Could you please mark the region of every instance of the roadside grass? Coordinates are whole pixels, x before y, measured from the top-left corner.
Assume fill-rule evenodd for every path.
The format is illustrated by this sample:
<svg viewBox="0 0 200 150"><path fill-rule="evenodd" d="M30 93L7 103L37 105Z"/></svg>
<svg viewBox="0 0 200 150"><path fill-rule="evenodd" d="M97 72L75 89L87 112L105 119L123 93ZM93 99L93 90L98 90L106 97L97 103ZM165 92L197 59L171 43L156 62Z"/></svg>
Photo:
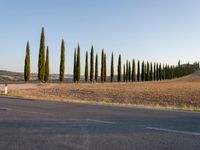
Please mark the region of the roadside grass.
<svg viewBox="0 0 200 150"><path fill-rule="evenodd" d="M99 102L94 101L78 100L61 99L51 98L52 97L48 98L49 101L56 101L72 103L78 103L87 104L104 105L112 106L129 107L143 108L152 109L157 109L168 110L172 110L189 111L200 112L200 107L190 106L185 105L181 106L169 105L164 106L157 104L142 104L136 103L138 104L128 103L119 103L103 101ZM47 99L45 98L41 98L29 96L24 96L16 94L12 94L14 95L7 95L9 96L19 98L35 100L42 100L46 101Z"/></svg>
<svg viewBox="0 0 200 150"><path fill-rule="evenodd" d="M200 76L190 75L179 79L163 81L158 81L138 83L139 82L129 83L103 83L105 84L97 83L82 83L78 84L68 83L67 84L61 83L47 83L25 84L14 84L8 86L9 92L8 96L13 96L23 98L32 99L60 101L75 103L79 103L108 105L117 106L134 107L138 107L156 109L184 110L185 111L200 111ZM3 89L3 87L0 88Z"/></svg>
<svg viewBox="0 0 200 150"><path fill-rule="evenodd" d="M113 102L106 100L105 102L104 100L100 101L91 100L71 99L61 97L53 96L41 96L41 94L38 98L38 96L30 95L26 95L19 92L13 92L10 94L8 94L8 96L20 98L25 99L37 100L52 101L58 101L72 103L92 104L99 105L117 106L124 107L132 107L141 108L154 109L171 110L189 111L200 112L200 107L198 106L194 106L185 104L181 105L170 105L168 104L162 105L158 103L150 103L146 104L141 102L142 103L138 102L137 103L131 102L132 103L128 102L125 103L121 102Z"/></svg>

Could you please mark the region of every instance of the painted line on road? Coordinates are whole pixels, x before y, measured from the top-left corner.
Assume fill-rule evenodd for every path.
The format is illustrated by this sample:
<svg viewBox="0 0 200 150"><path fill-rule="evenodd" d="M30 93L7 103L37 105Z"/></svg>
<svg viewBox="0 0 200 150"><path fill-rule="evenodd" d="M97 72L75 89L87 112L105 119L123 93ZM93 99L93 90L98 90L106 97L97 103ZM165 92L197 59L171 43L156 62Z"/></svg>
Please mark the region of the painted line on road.
<svg viewBox="0 0 200 150"><path fill-rule="evenodd" d="M99 123L108 124L115 124L115 122L107 121L100 120L92 119L86 119L87 121Z"/></svg>
<svg viewBox="0 0 200 150"><path fill-rule="evenodd" d="M146 127L146 129L154 130L167 132L174 133L182 134L187 135L191 135L200 136L200 133L196 132L192 132L186 131L175 130L163 128L150 127Z"/></svg>
<svg viewBox="0 0 200 150"><path fill-rule="evenodd" d="M9 110L9 108L0 108L0 111L5 111Z"/></svg>

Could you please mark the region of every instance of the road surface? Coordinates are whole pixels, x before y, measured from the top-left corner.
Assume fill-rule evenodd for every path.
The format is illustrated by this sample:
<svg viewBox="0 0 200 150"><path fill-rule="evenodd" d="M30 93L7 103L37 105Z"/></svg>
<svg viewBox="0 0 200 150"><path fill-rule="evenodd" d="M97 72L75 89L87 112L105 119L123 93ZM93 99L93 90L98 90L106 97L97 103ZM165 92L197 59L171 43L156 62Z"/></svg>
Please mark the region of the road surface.
<svg viewBox="0 0 200 150"><path fill-rule="evenodd" d="M200 149L200 113L185 112L158 110L154 110L138 108L134 108L116 107L99 105L77 104L57 102L26 100L6 97L0 97L0 149L3 150L147 150L157 150L155 149L164 150L195 150Z"/></svg>

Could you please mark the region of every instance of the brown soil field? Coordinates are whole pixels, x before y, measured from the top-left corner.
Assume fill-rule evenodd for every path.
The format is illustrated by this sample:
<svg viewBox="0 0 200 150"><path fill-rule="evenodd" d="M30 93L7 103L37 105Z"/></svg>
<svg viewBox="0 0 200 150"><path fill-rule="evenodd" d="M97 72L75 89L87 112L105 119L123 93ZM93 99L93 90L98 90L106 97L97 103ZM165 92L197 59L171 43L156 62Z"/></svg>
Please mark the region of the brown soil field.
<svg viewBox="0 0 200 150"><path fill-rule="evenodd" d="M178 79L166 81L161 81L137 83L138 82L128 83L96 83L90 84L92 83L84 84L86 83L76 84L66 84L62 83L46 84L29 84L13 85L9 85L9 95L35 99L58 100L63 101L78 102L112 104L135 105L157 107L172 108L179 109L200 110L200 75L191 75L186 77ZM1 84L1 89L3 88Z"/></svg>

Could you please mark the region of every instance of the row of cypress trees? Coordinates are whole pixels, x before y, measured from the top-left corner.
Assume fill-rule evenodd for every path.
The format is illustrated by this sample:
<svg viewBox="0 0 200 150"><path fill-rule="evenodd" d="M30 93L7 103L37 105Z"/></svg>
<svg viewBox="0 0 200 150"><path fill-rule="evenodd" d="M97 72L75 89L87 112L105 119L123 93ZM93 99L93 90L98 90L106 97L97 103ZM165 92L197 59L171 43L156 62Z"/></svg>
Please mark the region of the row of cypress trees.
<svg viewBox="0 0 200 150"><path fill-rule="evenodd" d="M38 80L42 82L48 82L49 80L49 71L50 73L49 64L49 46L45 47L45 40L44 28L42 28L40 42L39 54L38 63ZM30 79L30 49L29 42L28 40L26 47L25 65L24 66L24 78L25 82L29 81ZM65 63L65 45L64 40L62 40L61 44L61 48L60 65L60 72L59 79L61 82L64 81ZM45 53L45 49L46 47L46 56Z"/></svg>
<svg viewBox="0 0 200 150"><path fill-rule="evenodd" d="M89 82L87 81L94 82L98 82L99 72L98 73L99 68L98 59L98 55L97 53L94 61L94 48L92 45L90 55L90 79L88 75L89 74L88 55L88 51L86 51L85 62L85 82ZM106 55L104 51L105 50L102 50L101 63L101 82L106 82ZM111 67L112 76L112 82L114 78L114 67ZM75 58L77 57L74 57L74 68L76 67L75 62L76 64L76 60ZM114 66L114 61L112 63L113 65L111 66ZM77 82L77 80L74 80L74 82ZM114 60L114 59L115 58L111 59ZM95 65L94 63L95 61ZM74 70L76 70L75 68ZM75 74L74 75L75 77Z"/></svg>
<svg viewBox="0 0 200 150"><path fill-rule="evenodd" d="M39 53L38 66L38 80L47 82L49 79L49 49L47 45L46 52L46 58L45 55L45 41L44 28L42 28L40 43ZM29 40L26 45L26 54L25 58L24 73L24 78L25 82L29 81L30 79L30 51Z"/></svg>
<svg viewBox="0 0 200 150"><path fill-rule="evenodd" d="M111 57L110 76L110 82L114 82L117 77L117 81L120 82L124 81L125 82L130 82L130 81L134 82L155 81L164 80L168 79L172 79L184 76L190 74L196 70L199 69L199 64L197 63L192 64L194 65L188 64L185 67L184 65L180 65L180 61L177 66L169 65L163 65L160 63L144 62L144 60L141 64L139 60L137 63L137 73L136 70L136 63L134 59L131 62L127 60L125 65L124 63L123 68L123 74L122 71L122 64L121 55L119 55L118 61L117 72L117 76L116 78L114 74L114 55L112 51ZM96 54L95 63L95 69L94 66L94 47L92 46L90 54L90 79L88 79L88 73L89 69L88 64L88 51L86 51L85 62L85 82L89 82L87 81L94 82L98 82L98 76L99 78L98 69L98 54ZM107 77L106 58L106 54L103 48L101 58L101 71L100 78L102 83L107 81ZM95 80L94 77L94 70L95 72ZM76 61L75 59L74 64ZM76 81L75 79L74 82L76 82ZM78 83L80 80L77 81Z"/></svg>
<svg viewBox="0 0 200 150"><path fill-rule="evenodd" d="M110 82L118 81L119 82L134 82L154 81L170 79L181 77L189 74L193 72L194 70L199 69L199 63L195 63L192 65L188 63L188 64L181 65L180 60L177 66L169 65L163 65L160 63L144 62L140 63L138 59L137 65L134 59L131 61L127 61L122 67L122 59L120 54L118 60L117 72L117 76L115 77L114 73L115 68L114 55L112 51L111 57L110 78ZM42 82L49 82L49 48L45 46L45 41L44 28L42 28L40 43L39 53L38 66L38 80ZM85 82L98 82L99 73L98 72L99 68L98 63L98 53L94 59L94 48L92 44L90 55L90 63L89 60L88 51L86 51L85 62ZM74 54L73 80L73 81L77 83L81 81L81 67L80 48L79 43L76 49L75 47ZM62 83L65 78L65 43L62 39L61 45L60 68L60 72L59 79ZM24 70L24 79L26 82L30 80L30 47L28 41L26 47L26 52ZM107 81L107 69L106 54L104 49L102 49L101 58L101 68L100 79L102 83ZM89 70L89 63L90 65L90 73ZM46 56L45 53L45 47L46 49ZM137 67L137 72L136 70Z"/></svg>
<svg viewBox="0 0 200 150"><path fill-rule="evenodd" d="M131 62L127 60L126 62L127 63L123 65L123 81L125 82L136 81L138 82L143 81L141 82L148 81L154 81L163 80L172 79L180 77L185 76L192 73L196 70L199 69L199 63L196 62L192 64L187 63L189 64L180 65L180 60L178 64L179 65L173 66L175 65L163 65L158 63L146 62L145 64L144 60L141 64L139 60L137 63L137 75L136 72L136 66L134 58L132 62L132 68L131 66ZM119 82L122 81L121 76L121 55L119 56L118 65L118 80Z"/></svg>
<svg viewBox="0 0 200 150"><path fill-rule="evenodd" d="M40 43L39 53L38 66L38 80L42 81L43 82L48 82L49 78L49 49L47 45L47 49L45 46L45 39L44 28L42 28ZM46 49L46 55L45 54L45 47ZM27 81L29 80L24 80Z"/></svg>

